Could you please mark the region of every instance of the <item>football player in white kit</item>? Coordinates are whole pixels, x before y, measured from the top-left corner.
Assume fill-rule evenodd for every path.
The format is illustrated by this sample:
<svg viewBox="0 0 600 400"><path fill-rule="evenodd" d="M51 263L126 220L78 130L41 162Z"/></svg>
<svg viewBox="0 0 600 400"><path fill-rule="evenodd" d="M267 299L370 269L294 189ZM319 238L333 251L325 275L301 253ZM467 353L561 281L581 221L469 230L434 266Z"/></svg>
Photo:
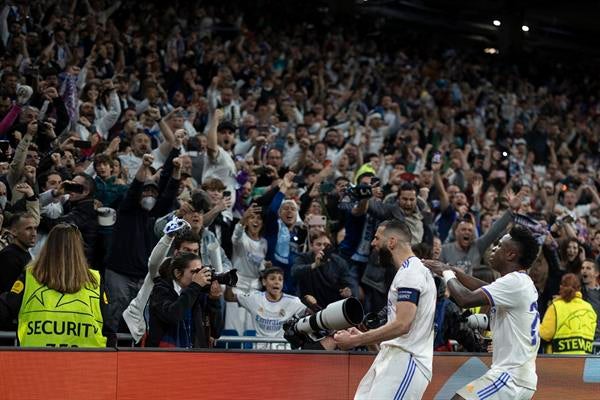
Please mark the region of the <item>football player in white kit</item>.
<svg viewBox="0 0 600 400"><path fill-rule="evenodd" d="M536 391L537 379L535 360L540 343L539 332L539 314L537 310L538 293L531 278L527 275L527 270L535 260L539 251L539 246L531 233L527 228L517 225L494 246L489 260L490 266L500 273L501 277L490 284L469 276L438 261L428 260L423 261L433 272L443 276L452 297L460 307L490 306L490 328L492 332L493 354L491 368L487 373L459 390L452 400L472 399L485 400L530 400Z"/></svg>
<svg viewBox="0 0 600 400"><path fill-rule="evenodd" d="M388 293L387 312L387 322L384 326L364 333L355 328L337 332L333 338L342 350L364 345L381 344L381 349L370 368L361 381L355 395L355 399L409 399L414 400L421 399L431 379L432 369L434 330L433 325L437 292L432 274L412 252L410 243L411 237L410 230L406 224L397 220L389 220L379 225L372 244L378 251L381 265L390 269L392 265L397 271Z"/></svg>

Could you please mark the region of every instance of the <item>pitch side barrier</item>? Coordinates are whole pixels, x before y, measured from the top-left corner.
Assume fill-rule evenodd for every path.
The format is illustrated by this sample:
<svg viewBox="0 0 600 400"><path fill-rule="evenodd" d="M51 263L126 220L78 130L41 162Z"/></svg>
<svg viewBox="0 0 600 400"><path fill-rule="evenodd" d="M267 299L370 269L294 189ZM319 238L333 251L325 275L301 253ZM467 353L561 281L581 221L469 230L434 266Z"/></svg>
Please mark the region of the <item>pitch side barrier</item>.
<svg viewBox="0 0 600 400"><path fill-rule="evenodd" d="M360 380L373 361L374 353L342 352L236 350L196 350L125 348L92 350L80 349L27 349L15 347L0 348L0 398L5 399L163 399L167 398L240 399L351 399ZM600 356L563 356L541 355L537 360L539 382L535 399L586 400L600 398ZM492 362L489 354L439 353L433 357L433 378L423 398L429 400L448 400L456 390L486 371Z"/></svg>

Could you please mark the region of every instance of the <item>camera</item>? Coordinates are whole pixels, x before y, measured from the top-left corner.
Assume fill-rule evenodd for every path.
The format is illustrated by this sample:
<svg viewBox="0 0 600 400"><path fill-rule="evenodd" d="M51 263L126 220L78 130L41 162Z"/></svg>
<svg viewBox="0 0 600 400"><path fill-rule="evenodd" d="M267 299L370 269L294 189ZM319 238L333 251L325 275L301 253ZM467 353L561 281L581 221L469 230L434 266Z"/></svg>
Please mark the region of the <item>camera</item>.
<svg viewBox="0 0 600 400"><path fill-rule="evenodd" d="M367 329L371 330L379 328L387 323L387 307L384 307L381 311L377 312L370 312L365 315L362 323Z"/></svg>
<svg viewBox="0 0 600 400"><path fill-rule="evenodd" d="M82 184L67 182L65 182L63 186L65 191L65 192L70 193L82 194L84 191L84 187Z"/></svg>
<svg viewBox="0 0 600 400"><path fill-rule="evenodd" d="M323 256L321 260L322 263L325 263L329 261L331 257L335 250L333 246L328 246L323 249Z"/></svg>
<svg viewBox="0 0 600 400"><path fill-rule="evenodd" d="M474 314L467 310L460 315L459 322L467 328L474 331L482 331L489 330L489 317L485 314Z"/></svg>
<svg viewBox="0 0 600 400"><path fill-rule="evenodd" d="M481 331L485 330L489 330L489 317L485 314L470 314L466 319L466 325L473 330L477 330Z"/></svg>
<svg viewBox="0 0 600 400"><path fill-rule="evenodd" d="M324 309L312 315L301 318L295 316L287 321L283 324L284 338L291 344L292 348L302 348L307 341L318 341L329 335L332 331L344 329L360 324L363 320L364 314L362 306L359 300L353 297L351 297L330 304Z"/></svg>
<svg viewBox="0 0 600 400"><path fill-rule="evenodd" d="M360 200L369 199L373 194L371 185L361 184L358 185L353 185L349 186L345 189L344 193L350 197L355 200Z"/></svg>
<svg viewBox="0 0 600 400"><path fill-rule="evenodd" d="M210 269L211 273L211 281L216 281L220 284L232 287L235 287L238 281L237 269L233 269L226 272L221 273L217 273L215 269L211 267Z"/></svg>

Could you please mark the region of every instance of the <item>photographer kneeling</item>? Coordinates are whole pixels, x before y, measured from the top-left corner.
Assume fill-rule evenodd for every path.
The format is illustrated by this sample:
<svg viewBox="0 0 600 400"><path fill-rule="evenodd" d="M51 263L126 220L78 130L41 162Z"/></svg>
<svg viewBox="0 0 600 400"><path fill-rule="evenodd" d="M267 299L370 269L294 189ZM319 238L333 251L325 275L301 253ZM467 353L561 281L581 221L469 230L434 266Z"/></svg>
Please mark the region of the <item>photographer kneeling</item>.
<svg viewBox="0 0 600 400"><path fill-rule="evenodd" d="M146 347L210 348L209 337L218 337L221 324L221 304L219 300L221 293L220 285L216 280L211 283L211 269L203 266L200 257L192 253L180 253L171 260L166 260L161 266L152 291L149 302L149 333ZM209 317L205 318L207 312Z"/></svg>

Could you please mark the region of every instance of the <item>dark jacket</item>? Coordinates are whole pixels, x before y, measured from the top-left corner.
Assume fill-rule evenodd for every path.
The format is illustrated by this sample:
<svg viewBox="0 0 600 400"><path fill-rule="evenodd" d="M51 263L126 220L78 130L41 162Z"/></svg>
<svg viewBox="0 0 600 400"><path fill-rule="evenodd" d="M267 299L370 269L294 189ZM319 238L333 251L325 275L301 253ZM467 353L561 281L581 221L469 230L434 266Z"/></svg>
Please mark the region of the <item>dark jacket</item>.
<svg viewBox="0 0 600 400"><path fill-rule="evenodd" d="M23 272L25 268L32 258L29 252L19 247L16 243L12 243L2 250L0 252L0 294L9 291L16 280Z"/></svg>
<svg viewBox="0 0 600 400"><path fill-rule="evenodd" d="M209 342L207 332L210 328L210 336L216 338L220 336L221 320L221 304L219 300L211 300L208 295L198 283L193 282L178 295L174 288L173 281L158 277L154 281L154 286L149 299L149 319L148 324L149 332L146 347L172 346L177 347L187 346L177 338L186 337L186 329L183 325L187 312L191 311L191 321L188 338L193 348L208 348Z"/></svg>
<svg viewBox="0 0 600 400"><path fill-rule="evenodd" d="M141 207L140 200L144 183L134 179L129 188L119 208L106 268L123 275L138 279L143 279L147 273L147 264L149 256L157 241L153 233L153 229L156 218L166 215L170 210L173 204L179 184L178 180L170 179L164 191L161 191L153 210L147 211Z"/></svg>
<svg viewBox="0 0 600 400"><path fill-rule="evenodd" d="M55 225L61 223L69 223L77 226L83 237L85 254L89 264L93 269L98 269L99 265L94 258L94 247L96 243L98 227L98 217L94 205L94 198L81 200L76 203L66 202L64 206L64 215L56 219L44 219L49 231Z"/></svg>
<svg viewBox="0 0 600 400"><path fill-rule="evenodd" d="M127 185L116 184L115 182L117 178L114 176L109 177L108 179L104 180L97 175L94 179L96 186L95 198L101 202L104 207L109 207L117 209L128 188Z"/></svg>
<svg viewBox="0 0 600 400"><path fill-rule="evenodd" d="M315 260L314 252L309 252L298 255L291 270L292 275L298 284L301 297L307 294L312 295L320 306L325 307L329 304L342 299L340 295L339 290L346 287L353 288L352 279L348 265L344 259L335 254L331 254L328 260L323 264L312 269L311 265Z"/></svg>

